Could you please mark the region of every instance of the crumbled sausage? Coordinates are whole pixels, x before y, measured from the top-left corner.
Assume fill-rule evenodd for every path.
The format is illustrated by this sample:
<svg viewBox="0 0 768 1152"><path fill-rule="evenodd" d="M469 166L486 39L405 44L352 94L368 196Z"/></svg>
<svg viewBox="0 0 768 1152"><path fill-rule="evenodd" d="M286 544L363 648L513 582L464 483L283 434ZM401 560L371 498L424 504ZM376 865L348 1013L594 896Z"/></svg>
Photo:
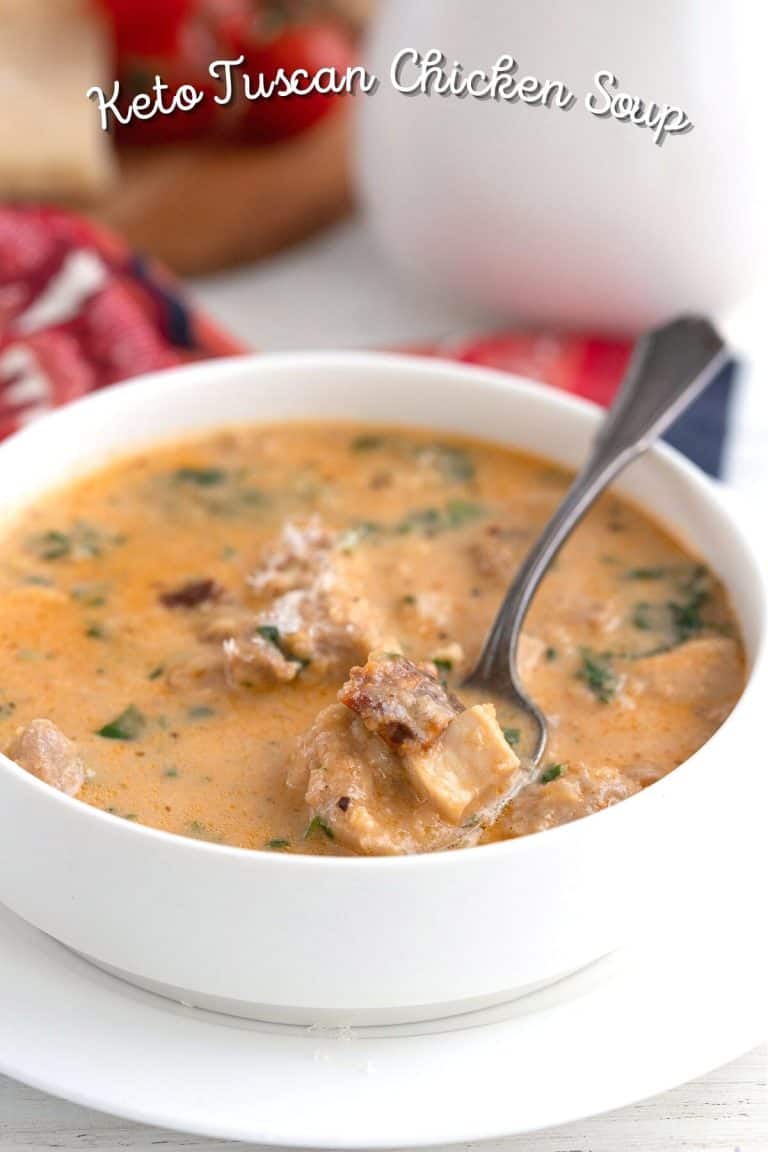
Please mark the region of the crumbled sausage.
<svg viewBox="0 0 768 1152"><path fill-rule="evenodd" d="M371 649L391 641L385 634L377 613L363 594L340 569L330 567L313 580L308 588L289 591L278 598L258 615L258 625L276 628L286 652L311 666L313 672L322 675L331 672L345 676L352 665L364 658Z"/></svg>
<svg viewBox="0 0 768 1152"><path fill-rule="evenodd" d="M218 600L223 594L224 590L214 579L201 579L189 581L161 594L159 598L162 604L169 608L194 608L206 603Z"/></svg>
<svg viewBox="0 0 768 1152"><path fill-rule="evenodd" d="M307 587L326 565L336 541L335 535L324 527L318 517L313 517L306 525L300 525L290 520L285 522L279 541L264 552L260 568L249 577L248 582L253 589L260 593L276 596L295 589Z"/></svg>
<svg viewBox="0 0 768 1152"><path fill-rule="evenodd" d="M530 535L528 530L505 526L496 522L492 522L485 525L479 533L467 546L468 554L480 575L506 585L510 583L524 554Z"/></svg>
<svg viewBox="0 0 768 1152"><path fill-rule="evenodd" d="M84 766L73 743L48 719L35 719L23 728L19 729L7 752L8 757L15 761L18 765L55 788L71 796L77 795L83 785L86 775Z"/></svg>
<svg viewBox="0 0 768 1152"><path fill-rule="evenodd" d="M364 667L354 667L339 695L341 702L358 714L367 728L395 749L422 751L430 747L463 708L461 702L440 684L432 664L417 664L405 657L395 654L378 653L371 656Z"/></svg>

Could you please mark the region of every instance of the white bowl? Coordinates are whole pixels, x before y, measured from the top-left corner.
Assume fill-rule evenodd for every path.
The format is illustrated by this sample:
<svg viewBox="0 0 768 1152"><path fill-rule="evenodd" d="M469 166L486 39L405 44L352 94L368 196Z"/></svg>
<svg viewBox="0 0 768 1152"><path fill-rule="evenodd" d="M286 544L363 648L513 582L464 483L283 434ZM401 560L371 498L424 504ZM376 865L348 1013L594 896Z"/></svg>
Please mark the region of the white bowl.
<svg viewBox="0 0 768 1152"><path fill-rule="evenodd" d="M701 552L729 588L748 648L750 671L748 688L725 724L689 761L642 793L588 818L519 840L455 852L400 858L317 858L238 849L186 839L121 820L62 795L0 756L0 902L66 945L136 982L191 1003L283 1022L403 1022L459 1012L507 998L578 968L619 947L632 933L653 931L716 848L727 868L737 848L761 837L756 824L764 767L754 753L760 742L766 682L764 651L766 591L752 548L713 484L677 454L662 446L633 467L619 486ZM154 375L101 392L32 424L0 446L0 490L4 515L72 476L143 443L233 421L265 421L309 417L394 421L460 431L541 453L569 466L580 463L600 416L591 405L499 373L418 358L332 353L232 359Z"/></svg>

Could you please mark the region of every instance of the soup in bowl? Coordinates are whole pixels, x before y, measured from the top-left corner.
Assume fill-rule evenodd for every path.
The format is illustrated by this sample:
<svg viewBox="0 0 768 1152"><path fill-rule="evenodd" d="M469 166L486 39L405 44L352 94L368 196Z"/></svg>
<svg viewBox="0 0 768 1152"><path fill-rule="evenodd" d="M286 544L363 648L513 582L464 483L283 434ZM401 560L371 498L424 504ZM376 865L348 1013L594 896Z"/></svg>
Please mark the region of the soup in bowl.
<svg viewBox="0 0 768 1152"><path fill-rule="evenodd" d="M718 805L707 757L717 741L745 733L761 623L760 582L748 547L707 481L665 448L657 451L599 503L562 551L535 600L520 648L523 679L550 719L551 740L536 779L507 804L524 764L528 732L504 702L473 697L460 690L516 565L561 498L599 417L592 408L493 373L396 357L319 355L241 360L196 367L124 385L44 420L0 448L0 475L9 479L0 582L2 617L0 740L8 758L1 778L7 861L0 897L29 920L104 965L184 1000L276 1019L408 1019L464 1010L561 975L609 951L648 916L653 880L665 884L682 835L693 856ZM22 837L43 836L44 855L23 863ZM469 916L483 927L481 941L457 932ZM654 860L637 861L652 839ZM500 923L493 900L510 910ZM614 896L610 921L600 912Z"/></svg>

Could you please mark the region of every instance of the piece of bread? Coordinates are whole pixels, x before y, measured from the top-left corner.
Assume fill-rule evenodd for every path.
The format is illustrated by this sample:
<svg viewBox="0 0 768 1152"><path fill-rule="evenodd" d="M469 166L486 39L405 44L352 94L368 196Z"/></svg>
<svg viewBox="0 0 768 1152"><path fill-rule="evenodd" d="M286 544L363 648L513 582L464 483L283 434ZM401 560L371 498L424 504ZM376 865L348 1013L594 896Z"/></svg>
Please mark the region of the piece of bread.
<svg viewBox="0 0 768 1152"><path fill-rule="evenodd" d="M328 10L344 21L355 33L361 33L367 25L374 11L374 0L326 0Z"/></svg>
<svg viewBox="0 0 768 1152"><path fill-rule="evenodd" d="M156 257L180 275L200 275L264 257L345 215L352 202L350 127L350 102L344 101L337 110L297 136L270 147L207 147L203 144L128 150L120 157L120 177L113 191L90 210L99 222L120 233L132 247Z"/></svg>
<svg viewBox="0 0 768 1152"><path fill-rule="evenodd" d="M89 87L106 82L110 70L108 41L94 5L85 0L0 0L0 92L3 98L0 119L0 198L88 199L104 191L112 174L112 149L109 135L101 131L97 109L85 96Z"/></svg>

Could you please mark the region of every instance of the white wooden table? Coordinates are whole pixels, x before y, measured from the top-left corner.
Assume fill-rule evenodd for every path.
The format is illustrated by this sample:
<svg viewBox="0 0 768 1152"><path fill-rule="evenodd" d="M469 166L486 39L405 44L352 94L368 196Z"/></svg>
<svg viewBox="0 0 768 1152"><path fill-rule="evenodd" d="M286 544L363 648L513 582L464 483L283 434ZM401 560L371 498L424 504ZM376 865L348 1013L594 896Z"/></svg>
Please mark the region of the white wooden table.
<svg viewBox="0 0 768 1152"><path fill-rule="evenodd" d="M264 350L341 346L384 346L493 326L494 318L474 316L450 301L439 300L402 283L382 265L361 225L354 223L259 267L193 284L192 292L219 321L244 340ZM768 1152L768 1043L702 1079L621 1111L533 1136L509 1139L484 1146L509 1152ZM0 1151L113 1149L178 1151L225 1149L220 1142L142 1127L77 1107L0 1077ZM739 398L727 480L749 500L768 497L768 341L763 353L763 333L768 325L768 291L727 320L726 331L754 365Z"/></svg>

